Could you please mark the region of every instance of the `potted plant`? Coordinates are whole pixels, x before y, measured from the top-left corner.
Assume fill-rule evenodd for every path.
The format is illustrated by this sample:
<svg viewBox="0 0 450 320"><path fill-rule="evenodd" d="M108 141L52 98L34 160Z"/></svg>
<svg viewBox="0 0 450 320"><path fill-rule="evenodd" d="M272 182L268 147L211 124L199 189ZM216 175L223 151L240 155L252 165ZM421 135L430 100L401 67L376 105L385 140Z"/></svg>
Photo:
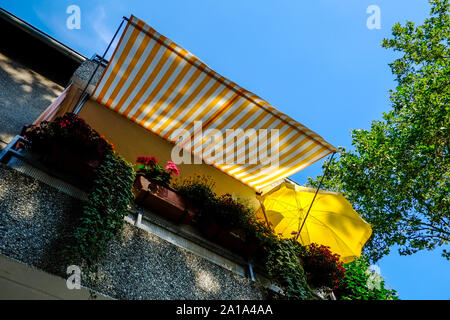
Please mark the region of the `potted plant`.
<svg viewBox="0 0 450 320"><path fill-rule="evenodd" d="M175 184L175 188L179 194L183 196L196 206L198 213L196 218L197 226L200 231L205 237L238 254L248 259L258 258L263 255L262 251L264 246L265 239L272 234L271 230L261 222L257 220L252 208L244 202L228 194L217 196L214 191L214 182L209 176L195 175L183 180Z"/></svg>
<svg viewBox="0 0 450 320"><path fill-rule="evenodd" d="M114 150L114 146L101 136L94 130L82 119L76 115L71 113L66 113L65 115L50 122L45 121L37 125L29 126L24 132L24 137L32 143L27 147L33 154L38 156L38 160L50 167L70 176L74 180L81 182L84 186L89 187L95 178L95 172L106 152Z"/></svg>
<svg viewBox="0 0 450 320"><path fill-rule="evenodd" d="M258 220L252 207L242 200L234 197L229 194L225 194L217 198L218 204L214 212L214 216L221 228L215 240L223 246L249 260L257 261L261 261L264 257L267 244L273 236L272 230L263 222Z"/></svg>
<svg viewBox="0 0 450 320"><path fill-rule="evenodd" d="M217 197L215 209L211 210L210 214L217 222L221 227L221 229L217 235L216 240L222 246L236 253L240 253L246 242L246 235L245 224L247 217L246 207L231 195L230 194L227 194Z"/></svg>
<svg viewBox="0 0 450 320"><path fill-rule="evenodd" d="M176 223L190 224L195 214L190 207L186 200L170 187L171 179L173 175L179 175L179 169L174 163L169 161L165 168L161 167L157 162L156 158L152 156L141 156L137 158L138 168L133 190L136 203Z"/></svg>
<svg viewBox="0 0 450 320"><path fill-rule="evenodd" d="M211 240L215 238L220 230L220 227L215 219L214 219L207 213L215 209L216 196L213 190L215 185L215 184L211 177L198 174L197 174L178 181L173 185L178 194L184 197L196 213L196 225L205 237Z"/></svg>
<svg viewBox="0 0 450 320"><path fill-rule="evenodd" d="M312 243L312 244L305 246L300 255L299 258L308 280L308 284L316 288L326 287L333 291L339 288L340 283L345 276L345 269L342 262L340 260L340 256L330 251L329 247Z"/></svg>

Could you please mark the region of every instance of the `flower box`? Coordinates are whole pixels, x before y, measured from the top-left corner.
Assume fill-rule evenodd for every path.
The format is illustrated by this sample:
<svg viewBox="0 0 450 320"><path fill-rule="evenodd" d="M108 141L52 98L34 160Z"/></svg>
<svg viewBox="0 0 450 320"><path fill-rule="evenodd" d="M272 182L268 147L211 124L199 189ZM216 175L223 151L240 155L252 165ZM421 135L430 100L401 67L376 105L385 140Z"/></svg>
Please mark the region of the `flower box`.
<svg viewBox="0 0 450 320"><path fill-rule="evenodd" d="M240 254L245 258L250 259L248 258L253 258L258 255L260 251L259 252L260 247L259 247L257 242L255 241L249 241L247 238L244 245L241 249Z"/></svg>
<svg viewBox="0 0 450 320"><path fill-rule="evenodd" d="M101 160L91 160L72 154L57 144L53 144L46 148L47 152L43 153L34 152L32 148L25 147L21 152L26 160L35 166L55 177L69 182L74 185L86 190L91 187L96 177L96 171L100 164Z"/></svg>
<svg viewBox="0 0 450 320"><path fill-rule="evenodd" d="M219 231L215 240L219 244L223 247L241 256L245 259L253 259L257 254L259 249L258 244L254 241L249 241L246 236L244 231L240 229L234 229L228 230L224 229Z"/></svg>
<svg viewBox="0 0 450 320"><path fill-rule="evenodd" d="M215 240L221 229L219 225L215 220L210 217L205 217L199 221L198 228L199 226L200 231L207 239L211 240Z"/></svg>
<svg viewBox="0 0 450 320"><path fill-rule="evenodd" d="M202 234L208 239L231 251L244 257L250 257L256 250L256 246L251 243L247 243L245 238L245 234L243 230L237 229L225 229L220 226L212 217L207 217L202 219L199 223L199 228Z"/></svg>
<svg viewBox="0 0 450 320"><path fill-rule="evenodd" d="M63 116L59 117L50 122L44 121L37 125L26 126L22 131L24 137L30 144L26 147L33 153L38 156L38 160L50 169L56 169L50 173L60 178L65 179L69 178L70 182L87 189L91 187L96 177L96 171L106 151L113 150L113 145L101 136L82 119L73 113L67 113Z"/></svg>
<svg viewBox="0 0 450 320"><path fill-rule="evenodd" d="M169 220L178 224L190 224L195 215L194 211L190 207L188 203L179 195L171 189L160 185L147 179L141 175L137 175L134 185L133 191L135 195L135 200L137 204L154 212L168 219Z"/></svg>
<svg viewBox="0 0 450 320"><path fill-rule="evenodd" d="M41 158L42 162L61 172L69 175L85 186L90 187L95 179L96 177L96 170L100 164L100 160L91 160L78 156L71 154L61 147L55 144L50 148L51 151L45 156Z"/></svg>
<svg viewBox="0 0 450 320"><path fill-rule="evenodd" d="M233 252L238 254L242 254L244 252L242 251L245 246L245 234L242 230L238 229L232 229L230 230L221 230L218 234L216 239L217 243Z"/></svg>

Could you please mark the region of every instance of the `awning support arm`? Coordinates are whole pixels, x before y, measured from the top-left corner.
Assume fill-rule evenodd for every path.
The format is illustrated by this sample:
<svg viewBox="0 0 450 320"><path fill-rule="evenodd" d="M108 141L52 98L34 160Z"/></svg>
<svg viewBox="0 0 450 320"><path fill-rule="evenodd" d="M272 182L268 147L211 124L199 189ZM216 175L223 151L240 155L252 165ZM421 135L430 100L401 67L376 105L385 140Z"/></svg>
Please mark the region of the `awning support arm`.
<svg viewBox="0 0 450 320"><path fill-rule="evenodd" d="M78 100L76 105L77 109L75 110L75 114L78 114L84 104L84 102L88 100L87 97L86 92L94 76L97 72L101 64L101 62L97 62L97 65L94 71L91 75ZM114 35L103 54L101 58L104 60L106 55L119 32L122 27L125 20L129 20L124 17L123 17L121 22ZM83 100L82 104L81 100Z"/></svg>
<svg viewBox="0 0 450 320"><path fill-rule="evenodd" d="M333 152L329 161L327 164L327 165L321 178L318 188L317 188L314 196L306 215L302 222L295 239L297 241L300 234L308 216L315 200L318 193L321 188L325 177L328 172L329 166L333 159L336 152Z"/></svg>

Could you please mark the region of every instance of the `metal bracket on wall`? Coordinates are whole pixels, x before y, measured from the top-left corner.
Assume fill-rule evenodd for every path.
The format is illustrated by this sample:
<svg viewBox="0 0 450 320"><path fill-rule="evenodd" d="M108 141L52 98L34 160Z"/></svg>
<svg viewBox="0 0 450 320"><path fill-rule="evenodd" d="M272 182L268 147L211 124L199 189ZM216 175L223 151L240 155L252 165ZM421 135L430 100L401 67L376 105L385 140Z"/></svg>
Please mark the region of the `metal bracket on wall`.
<svg viewBox="0 0 450 320"><path fill-rule="evenodd" d="M23 154L19 151L18 150L20 141L21 142L25 144L29 143L30 142L23 137L18 135L16 135L11 141L0 153L0 163L2 163L7 164L10 160L12 156L14 156L21 159L23 158Z"/></svg>
<svg viewBox="0 0 450 320"><path fill-rule="evenodd" d="M137 210L137 215L135 223L135 226L139 227L142 223L142 217L143 215L141 210Z"/></svg>

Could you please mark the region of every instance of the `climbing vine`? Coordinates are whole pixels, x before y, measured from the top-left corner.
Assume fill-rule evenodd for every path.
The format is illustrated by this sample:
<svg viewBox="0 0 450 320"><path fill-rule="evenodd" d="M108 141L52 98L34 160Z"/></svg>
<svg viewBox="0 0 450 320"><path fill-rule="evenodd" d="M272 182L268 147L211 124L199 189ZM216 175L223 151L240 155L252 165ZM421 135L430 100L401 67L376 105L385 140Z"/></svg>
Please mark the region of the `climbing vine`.
<svg viewBox="0 0 450 320"><path fill-rule="evenodd" d="M277 239L271 243L268 252L266 267L269 275L283 290L285 298L292 300L300 300L315 299L307 282L305 273L300 263L299 257L300 257L304 249L298 242L290 239Z"/></svg>
<svg viewBox="0 0 450 320"><path fill-rule="evenodd" d="M97 273L97 262L105 255L109 241L119 234L123 225L124 218L128 212L128 208L133 198L132 189L134 178L134 171L132 166L120 157L112 152L108 152L105 156L96 172L97 177L93 184L93 187L90 193L88 202L83 209L82 214L77 223L74 231L71 243L67 247L67 254L66 258L68 263L82 266L84 275ZM87 281L93 280L88 277Z"/></svg>

